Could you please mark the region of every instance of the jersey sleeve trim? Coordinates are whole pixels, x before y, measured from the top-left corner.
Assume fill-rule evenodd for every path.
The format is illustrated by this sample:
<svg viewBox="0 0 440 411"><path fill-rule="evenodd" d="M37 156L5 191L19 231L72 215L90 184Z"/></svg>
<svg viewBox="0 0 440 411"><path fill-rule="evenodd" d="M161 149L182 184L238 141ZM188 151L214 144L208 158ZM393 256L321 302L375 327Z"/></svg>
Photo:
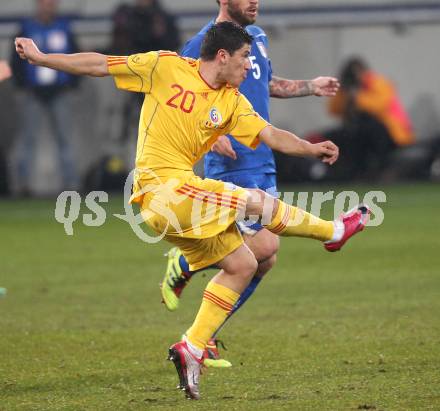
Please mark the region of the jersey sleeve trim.
<svg viewBox="0 0 440 411"><path fill-rule="evenodd" d="M259 118L265 122L267 124L262 124L260 129L256 133L250 134L253 138L251 144L246 144L242 143L252 149L256 149L260 143L259 135L262 130L268 126L270 126L270 123L266 122L267 121L263 119L256 113L250 113L248 114L244 114L237 116L236 120L234 125L229 133L231 135L234 137L234 133L233 130L239 122L240 118L244 117L248 117L251 116Z"/></svg>
<svg viewBox="0 0 440 411"><path fill-rule="evenodd" d="M148 93L152 93L151 92L153 85L153 75L155 71L159 61L159 58L160 56L158 52L157 58L155 62L154 66L151 71L150 76L150 87L148 91Z"/></svg>
<svg viewBox="0 0 440 411"><path fill-rule="evenodd" d="M107 63L108 67L109 67L122 64L126 64L127 62L127 56L108 56L107 59Z"/></svg>
<svg viewBox="0 0 440 411"><path fill-rule="evenodd" d="M109 74L113 76L117 88L128 91L143 93L150 93L153 86L153 77L159 58L159 52L152 52L150 53L141 53L128 56L107 56L107 66Z"/></svg>
<svg viewBox="0 0 440 411"><path fill-rule="evenodd" d="M159 52L159 57L165 57L170 56L175 57L179 57L179 56L176 52L160 51Z"/></svg>

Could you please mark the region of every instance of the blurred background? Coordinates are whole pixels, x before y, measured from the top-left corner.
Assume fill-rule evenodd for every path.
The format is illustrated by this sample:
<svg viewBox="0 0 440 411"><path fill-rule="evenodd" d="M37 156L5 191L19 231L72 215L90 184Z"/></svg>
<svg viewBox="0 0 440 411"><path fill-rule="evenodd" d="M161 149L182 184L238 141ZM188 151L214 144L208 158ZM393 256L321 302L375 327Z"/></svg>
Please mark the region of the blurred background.
<svg viewBox="0 0 440 411"><path fill-rule="evenodd" d="M384 182L405 180L440 181L440 80L440 57L437 43L440 36L440 1L370 0L339 1L335 0L268 0L260 2L260 15L257 23L268 32L270 44L269 52L276 76L295 79L311 79L321 75L336 75L342 82L344 92L335 99L312 97L271 101L271 121L277 126L291 130L300 136L315 140L330 137L340 144L344 153L337 168L330 170L317 163L277 157L279 182L317 182L356 180L371 182ZM65 189L89 190L119 188L133 164L139 105L139 98L116 90L111 79L61 78L49 72L31 72L13 58L13 37L24 30L36 30L26 18L59 19L59 36L52 39L53 45L66 52L77 50L124 54L153 49L179 49L185 41L218 14L215 0L158 1L142 0L122 2L115 0L17 0L0 2L0 60L12 66L12 76L0 83L0 192L2 196L52 196ZM137 30L126 23L136 21Z"/></svg>

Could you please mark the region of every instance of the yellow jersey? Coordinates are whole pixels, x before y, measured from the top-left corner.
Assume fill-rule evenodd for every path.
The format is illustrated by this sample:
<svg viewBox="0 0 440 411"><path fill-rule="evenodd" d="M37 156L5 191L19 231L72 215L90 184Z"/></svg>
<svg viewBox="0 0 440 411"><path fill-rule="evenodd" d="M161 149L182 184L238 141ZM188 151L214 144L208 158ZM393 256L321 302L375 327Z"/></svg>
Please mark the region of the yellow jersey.
<svg viewBox="0 0 440 411"><path fill-rule="evenodd" d="M164 51L155 51L132 55L128 57L108 56L108 71L114 78L117 88L130 91L146 93L140 116L137 147L134 193L137 189L136 179L149 180L149 169L164 182L169 178L192 174L193 167L211 147L220 135L230 134L241 143L251 148L256 148L259 143L258 134L269 124L256 113L249 102L236 88L226 85L218 89L213 89L204 81L199 72L200 60L182 57L175 53Z"/></svg>

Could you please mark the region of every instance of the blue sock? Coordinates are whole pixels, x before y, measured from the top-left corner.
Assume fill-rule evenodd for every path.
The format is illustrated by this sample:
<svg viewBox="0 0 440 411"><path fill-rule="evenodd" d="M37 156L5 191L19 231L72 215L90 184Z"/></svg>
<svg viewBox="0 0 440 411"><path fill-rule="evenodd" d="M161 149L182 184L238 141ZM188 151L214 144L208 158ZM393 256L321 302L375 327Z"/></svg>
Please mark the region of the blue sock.
<svg viewBox="0 0 440 411"><path fill-rule="evenodd" d="M189 264L188 263L183 255L182 254L179 258L179 264L182 271L191 275L192 275L193 271L192 273L189 268Z"/></svg>
<svg viewBox="0 0 440 411"><path fill-rule="evenodd" d="M183 255L182 254L179 258L179 265L181 269L187 276L189 279L193 275L198 272L203 271L207 269L213 269L217 268L215 265L203 268L195 271L191 271L188 263Z"/></svg>
<svg viewBox="0 0 440 411"><path fill-rule="evenodd" d="M235 304L229 315L227 316L225 320L215 332L213 336L213 338L214 338L231 316L246 302L253 293L262 279L262 277L260 277L254 276L249 284L245 290L244 290Z"/></svg>
<svg viewBox="0 0 440 411"><path fill-rule="evenodd" d="M227 317L229 317L239 309L248 299L253 293L262 279L262 277L260 277L254 276L249 284L245 290L244 290L235 304L229 316Z"/></svg>

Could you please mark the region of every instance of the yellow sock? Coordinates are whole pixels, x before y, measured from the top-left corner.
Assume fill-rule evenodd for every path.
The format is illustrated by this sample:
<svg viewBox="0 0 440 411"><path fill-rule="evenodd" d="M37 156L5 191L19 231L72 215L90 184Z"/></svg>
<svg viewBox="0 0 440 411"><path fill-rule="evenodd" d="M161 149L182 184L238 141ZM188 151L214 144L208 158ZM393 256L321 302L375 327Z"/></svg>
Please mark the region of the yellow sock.
<svg viewBox="0 0 440 411"><path fill-rule="evenodd" d="M334 222L323 220L299 208L287 204L281 201L278 201L278 209L276 214L270 223L264 227L275 234L282 236L294 236L312 238L323 241L327 241L332 239L334 232Z"/></svg>
<svg viewBox="0 0 440 411"><path fill-rule="evenodd" d="M207 343L214 333L225 320L239 297L239 294L232 290L219 284L215 283L211 281L207 286L204 293L201 306L193 324L186 334L187 338L191 344L198 348L204 350Z"/></svg>

